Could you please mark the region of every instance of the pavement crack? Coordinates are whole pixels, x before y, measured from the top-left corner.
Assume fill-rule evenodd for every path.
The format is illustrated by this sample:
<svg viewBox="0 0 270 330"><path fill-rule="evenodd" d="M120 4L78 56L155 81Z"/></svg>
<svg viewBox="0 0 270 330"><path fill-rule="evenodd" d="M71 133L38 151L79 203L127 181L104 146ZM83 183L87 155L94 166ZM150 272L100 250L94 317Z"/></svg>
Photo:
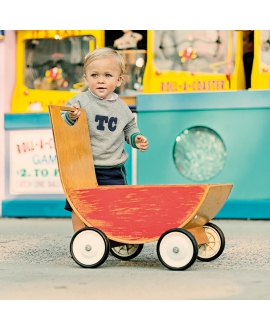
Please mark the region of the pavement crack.
<svg viewBox="0 0 270 330"><path fill-rule="evenodd" d="M7 243L18 241L20 240L10 240L8 241L0 241L1 244L4 243L2 244Z"/></svg>

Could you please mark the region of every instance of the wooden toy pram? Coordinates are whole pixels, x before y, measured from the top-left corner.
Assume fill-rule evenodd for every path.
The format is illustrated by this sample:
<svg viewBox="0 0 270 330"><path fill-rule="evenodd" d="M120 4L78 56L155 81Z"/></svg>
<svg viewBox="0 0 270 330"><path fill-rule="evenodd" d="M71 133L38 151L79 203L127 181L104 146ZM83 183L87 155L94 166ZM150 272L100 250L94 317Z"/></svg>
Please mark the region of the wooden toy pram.
<svg viewBox="0 0 270 330"><path fill-rule="evenodd" d="M74 126L67 125L60 115L60 111L74 111L74 108L51 105L49 109L61 182L67 199L76 215L85 223L86 227L75 232L70 243L70 252L75 262L82 267L90 268L99 267L107 258L110 251L113 256L122 260L128 260L137 256L141 251L145 243L157 241L157 254L160 261L164 266L172 270L183 270L188 268L198 259L202 261L210 261L219 257L225 248L225 238L221 229L216 225L209 222L219 211L226 201L232 189L232 184L201 184L179 185L148 185L98 186L95 173L85 109L81 109L81 114Z"/></svg>

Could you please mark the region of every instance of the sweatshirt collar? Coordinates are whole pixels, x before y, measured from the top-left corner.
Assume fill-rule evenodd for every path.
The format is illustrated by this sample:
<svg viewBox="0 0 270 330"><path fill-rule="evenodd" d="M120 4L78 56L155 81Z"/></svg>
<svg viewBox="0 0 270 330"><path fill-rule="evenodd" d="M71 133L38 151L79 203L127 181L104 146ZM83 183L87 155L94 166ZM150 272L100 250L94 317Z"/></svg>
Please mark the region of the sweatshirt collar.
<svg viewBox="0 0 270 330"><path fill-rule="evenodd" d="M109 99L106 100L108 101L114 101L118 98L118 94L117 94L113 92L111 95L111 98ZM104 98L99 97L96 95L88 88L88 90L94 97L98 99L103 100Z"/></svg>

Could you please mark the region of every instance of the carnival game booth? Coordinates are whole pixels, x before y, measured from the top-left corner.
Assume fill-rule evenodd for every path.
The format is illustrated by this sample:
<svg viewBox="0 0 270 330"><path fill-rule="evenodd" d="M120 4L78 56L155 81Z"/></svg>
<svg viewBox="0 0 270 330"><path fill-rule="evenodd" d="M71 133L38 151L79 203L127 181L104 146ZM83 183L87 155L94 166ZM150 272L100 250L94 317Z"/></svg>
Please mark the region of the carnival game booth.
<svg viewBox="0 0 270 330"><path fill-rule="evenodd" d="M48 105L53 104L62 106L77 93L84 91L85 87L83 80L83 70L84 58L87 53L95 48L104 46L104 31L92 30L58 31L54 30L40 31L17 31L16 50L16 81L11 104L11 113L4 115L5 143L5 197L2 203L2 215L9 217L54 217L71 216L63 209L65 197L60 183L54 145L48 110ZM127 164L128 175L127 179L130 184L132 180L131 167L131 155ZM127 152L131 153L129 146L126 146Z"/></svg>
<svg viewBox="0 0 270 330"><path fill-rule="evenodd" d="M147 62L144 74L143 83L143 92L148 93L194 92L209 92L245 89L245 82L243 62L242 57L243 39L243 35L242 31L214 30L210 31L204 30L195 30L191 31L185 30L158 30L156 31L148 31L147 52Z"/></svg>
<svg viewBox="0 0 270 330"><path fill-rule="evenodd" d="M127 166L129 184L146 184L213 183L232 182L235 188L218 216L225 218L268 218L267 172L268 168L268 133L267 129L269 101L267 65L263 65L264 72L259 72L259 66L267 62L268 51L259 47L259 38L264 38L264 47L268 45L265 31L255 31L254 66L252 72L252 90L245 90L245 78L243 62L243 31L147 31L147 49L119 49L127 63L128 72L133 78L117 93L125 100L137 117L141 132L149 138L150 146L144 155L126 146L130 156ZM104 40L104 31L93 30L79 31L17 31L16 83L12 100L11 113L5 115L6 152L5 159L6 168L5 197L3 204L3 216L71 216L63 208L64 195L60 183L48 111L48 104L64 106L67 100L84 90L83 75L83 58L89 50L107 45Z"/></svg>
<svg viewBox="0 0 270 330"><path fill-rule="evenodd" d="M16 80L12 98L10 114L5 114L4 121L6 150L5 161L5 199L2 203L2 216L28 217L35 216L68 216L67 212L63 210L64 195L60 184L55 155L53 139L49 121L48 108L49 104L65 105L67 100L71 98L83 89L83 70L84 56L91 50L104 45L104 32L92 30L38 30L24 31L16 31Z"/></svg>

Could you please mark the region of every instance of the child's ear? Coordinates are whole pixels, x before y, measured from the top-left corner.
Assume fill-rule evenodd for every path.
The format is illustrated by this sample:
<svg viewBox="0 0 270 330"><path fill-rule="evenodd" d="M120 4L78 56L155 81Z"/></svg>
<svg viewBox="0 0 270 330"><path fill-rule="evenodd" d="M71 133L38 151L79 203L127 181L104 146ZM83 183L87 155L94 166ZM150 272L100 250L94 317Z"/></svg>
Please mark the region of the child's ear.
<svg viewBox="0 0 270 330"><path fill-rule="evenodd" d="M116 86L119 87L120 87L123 81L123 76L119 76L119 78L118 78Z"/></svg>

